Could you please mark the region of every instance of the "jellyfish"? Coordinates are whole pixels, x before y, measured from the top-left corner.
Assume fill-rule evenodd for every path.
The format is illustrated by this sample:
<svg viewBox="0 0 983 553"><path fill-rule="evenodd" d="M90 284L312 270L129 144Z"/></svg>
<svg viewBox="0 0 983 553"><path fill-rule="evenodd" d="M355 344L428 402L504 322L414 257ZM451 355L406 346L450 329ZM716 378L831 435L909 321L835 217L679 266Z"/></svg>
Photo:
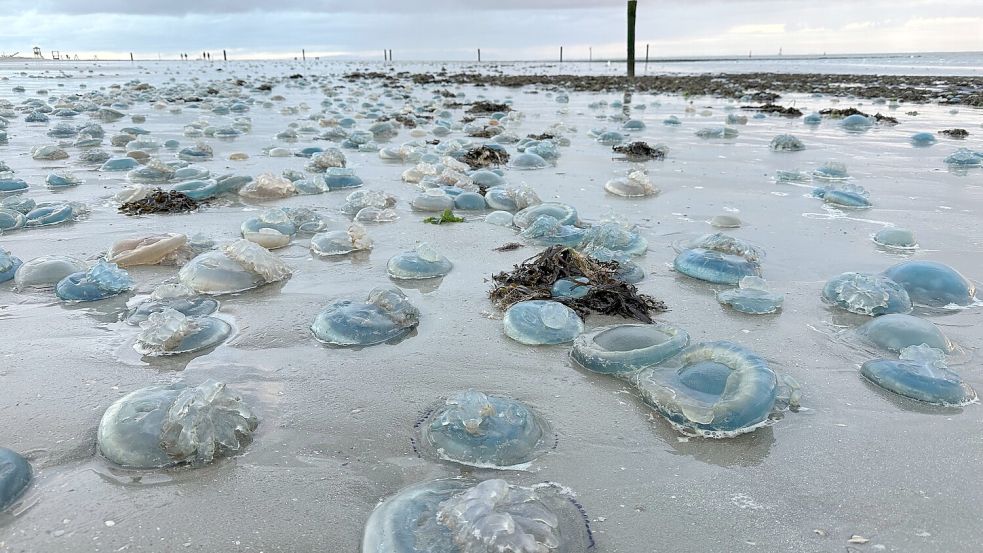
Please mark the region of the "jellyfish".
<svg viewBox="0 0 983 553"><path fill-rule="evenodd" d="M243 239L227 245L220 249L200 254L185 265L179 272L179 282L200 293L218 295L240 292L285 279L291 275L291 270L281 259L263 247Z"/></svg>
<svg viewBox="0 0 983 553"><path fill-rule="evenodd" d="M122 171L128 171L139 166L139 162L131 157L121 157L119 158L111 158L104 161L100 168L101 171L113 172Z"/></svg>
<svg viewBox="0 0 983 553"><path fill-rule="evenodd" d="M566 204L555 202L548 202L529 206L517 212L513 219L513 224L519 228L524 229L529 226L541 216L546 215L553 217L561 224L566 225L576 225L578 221L578 215L576 209L572 206Z"/></svg>
<svg viewBox="0 0 983 553"><path fill-rule="evenodd" d="M631 260L630 254L624 252L614 251L604 247L589 244L581 248L582 253L597 261L608 262L617 262L619 266L617 271L614 276L618 280L631 284L635 284L644 279L645 274L643 269L638 264Z"/></svg>
<svg viewBox="0 0 983 553"><path fill-rule="evenodd" d="M978 167L983 165L983 153L975 152L965 148L959 148L957 151L951 154L944 159L944 163L950 166L958 168L965 168Z"/></svg>
<svg viewBox="0 0 983 553"><path fill-rule="evenodd" d="M219 308L219 302L213 298L199 295L193 290L182 284L163 284L154 289L150 296L144 301L129 309L126 320L127 324L136 325L148 320L151 314L161 312L167 309L171 309L189 317L203 317L214 313Z"/></svg>
<svg viewBox="0 0 983 553"><path fill-rule="evenodd" d="M674 267L677 271L690 277L714 283L737 285L744 276L760 276L760 259L764 254L758 248L746 242L720 233L705 236L689 244L688 248L681 250L674 261Z"/></svg>
<svg viewBox="0 0 983 553"><path fill-rule="evenodd" d="M768 290L767 282L762 278L754 276L746 276L739 281L739 288L718 292L717 297L719 302L730 307L739 312L750 314L765 314L774 313L781 309L784 300L784 296Z"/></svg>
<svg viewBox="0 0 983 553"><path fill-rule="evenodd" d="M14 279L16 288L22 290L29 288L44 288L53 287L64 278L72 274L86 271L89 267L84 261L65 256L50 255L36 258L26 262L16 269Z"/></svg>
<svg viewBox="0 0 983 553"><path fill-rule="evenodd" d="M344 154L340 149L334 148L329 148L321 152L312 155L310 161L307 166L307 169L312 172L321 173L332 167L345 167L347 162Z"/></svg>
<svg viewBox="0 0 983 553"><path fill-rule="evenodd" d="M670 365L647 368L632 376L632 381L646 403L653 407L679 430L716 438L732 436L752 431L765 423L774 410L797 402L797 386L789 379L780 379L762 358L737 344L721 341L694 344L683 350Z"/></svg>
<svg viewBox="0 0 983 553"><path fill-rule="evenodd" d="M486 480L480 483L462 479L446 479L422 483L404 489L377 506L366 523L361 551L368 553L479 553L496 551L514 553L571 553L587 551L594 544L585 516L570 494L557 484L540 484L529 488L512 485L501 479Z"/></svg>
<svg viewBox="0 0 983 553"><path fill-rule="evenodd" d="M824 287L821 294L823 300L849 312L865 315L876 316L894 313L909 313L912 309L912 302L908 292L905 288L893 280L880 275L852 272L846 272L830 279Z"/></svg>
<svg viewBox="0 0 983 553"><path fill-rule="evenodd" d="M394 256L387 262L387 272L391 278L402 280L413 280L434 278L444 276L452 270L453 266L452 262L438 252L433 247L426 243L420 243L411 251L401 253Z"/></svg>
<svg viewBox="0 0 983 553"><path fill-rule="evenodd" d="M63 188L77 186L83 183L81 179L68 173L63 173L53 172L48 174L45 180L46 185L51 188Z"/></svg>
<svg viewBox="0 0 983 553"><path fill-rule="evenodd" d="M713 227L720 228L739 228L742 223L739 217L731 215L718 215L711 218L709 222Z"/></svg>
<svg viewBox="0 0 983 553"><path fill-rule="evenodd" d="M237 193L246 185L253 181L252 177L233 175L229 174L220 176L215 179L208 179L206 180L196 179L175 184L171 190L179 192L197 201L218 197L223 194L230 194Z"/></svg>
<svg viewBox="0 0 983 553"><path fill-rule="evenodd" d="M0 233L19 229L25 226L26 222L26 218L24 214L16 210L4 208L0 208Z"/></svg>
<svg viewBox="0 0 983 553"><path fill-rule="evenodd" d="M942 263L930 261L905 261L889 268L883 272L884 276L896 282L905 289L914 303L931 307L945 307L951 305L964 306L971 305L975 300L975 284L954 269Z"/></svg>
<svg viewBox="0 0 983 553"><path fill-rule="evenodd" d="M240 452L250 441L259 421L243 401L222 383L209 379L197 386L179 383L146 387L130 393L111 404L104 414L98 428L97 448L105 458L123 467L141 469L165 468L180 465L203 466L218 458L230 456Z"/></svg>
<svg viewBox="0 0 983 553"><path fill-rule="evenodd" d="M6 174L0 174L0 194L17 193L27 190L29 187L28 183L22 179L13 177L10 173Z"/></svg>
<svg viewBox="0 0 983 553"><path fill-rule="evenodd" d="M533 410L521 402L507 397L488 395L472 389L448 399L438 406L416 425L418 448L431 456L465 465L478 467L511 468L529 463L547 451L553 445L554 437L549 424Z"/></svg>
<svg viewBox="0 0 983 553"><path fill-rule="evenodd" d="M133 280L126 271L121 269L115 264L101 260L86 271L73 273L65 277L57 283L55 291L57 296L64 301L73 301L80 302L97 301L120 294L132 288Z"/></svg>
<svg viewBox="0 0 983 553"><path fill-rule="evenodd" d="M716 139L721 138L726 139L738 137L738 130L728 127L708 127L700 129L695 133L697 137L705 139Z"/></svg>
<svg viewBox="0 0 983 553"><path fill-rule="evenodd" d="M441 188L430 188L425 191L414 198L410 203L414 210L428 212L441 212L448 209L453 209L454 205L454 198L449 195Z"/></svg>
<svg viewBox="0 0 983 553"><path fill-rule="evenodd" d="M596 133L596 142L603 145L616 145L625 141L625 135L616 131L606 131L602 132Z"/></svg>
<svg viewBox="0 0 983 553"><path fill-rule="evenodd" d="M582 248L602 248L631 255L642 255L647 249L648 243L646 239L638 233L636 229L627 227L617 222L603 222L587 228L583 235Z"/></svg>
<svg viewBox="0 0 983 553"><path fill-rule="evenodd" d="M57 146L53 145L47 145L45 146L36 146L31 149L32 158L36 160L59 160L68 158L69 154L64 150Z"/></svg>
<svg viewBox="0 0 983 553"><path fill-rule="evenodd" d="M484 196L478 193L465 191L454 197L454 208L457 209L467 211L479 211L487 209L487 205Z"/></svg>
<svg viewBox="0 0 983 553"><path fill-rule="evenodd" d="M813 196L823 199L825 203L844 208L861 209L867 208L872 205L869 199L869 193L862 187L858 185L846 183L843 183L816 188L813 192Z"/></svg>
<svg viewBox="0 0 983 553"><path fill-rule="evenodd" d="M25 214L33 210L37 205L33 199L22 195L13 195L0 199L0 204L3 208L19 212Z"/></svg>
<svg viewBox="0 0 983 553"><path fill-rule="evenodd" d="M503 320L504 330L507 336L521 343L529 345L552 345L573 341L584 329L584 325L577 313L562 303L545 300L532 300L515 303L506 310Z"/></svg>
<svg viewBox="0 0 983 553"><path fill-rule="evenodd" d="M606 374L625 375L660 363L676 355L689 344L689 334L684 330L664 322L657 321L650 324L620 324L602 327L577 337L570 354L575 361L585 368L594 372Z"/></svg>
<svg viewBox="0 0 983 553"><path fill-rule="evenodd" d="M818 113L812 113L807 115L803 118L803 122L805 125L812 126L819 125L822 121L822 116Z"/></svg>
<svg viewBox="0 0 983 553"><path fill-rule="evenodd" d="M545 159L536 153L528 152L523 152L511 158L510 165L511 168L517 170L531 170L542 169L548 166L549 164Z"/></svg>
<svg viewBox="0 0 983 553"><path fill-rule="evenodd" d="M232 332L232 326L219 318L207 316L190 316L170 307L161 306L160 310L148 313L146 319L138 323L141 329L134 345L135 350L145 356L165 356L200 351L216 346L225 340Z"/></svg>
<svg viewBox="0 0 983 553"><path fill-rule="evenodd" d="M822 165L813 171L813 177L822 180L841 180L849 178L849 176L846 165L840 162L834 162L830 161Z"/></svg>
<svg viewBox="0 0 983 553"><path fill-rule="evenodd" d="M115 243L106 254L106 260L121 267L129 267L141 265L176 264L182 263L190 252L187 236L183 234L173 233L167 233L120 240Z"/></svg>
<svg viewBox="0 0 983 553"><path fill-rule="evenodd" d="M290 217L283 209L274 208L264 210L259 216L250 218L243 222L240 227L243 238L259 245L267 249L274 249L286 246L296 233L297 229Z"/></svg>
<svg viewBox="0 0 983 553"><path fill-rule="evenodd" d="M927 147L937 143L937 138L932 132L920 132L911 136L910 140L912 145L916 147Z"/></svg>
<svg viewBox="0 0 983 553"><path fill-rule="evenodd" d="M166 164L158 159L151 159L144 165L128 172L127 177L131 182L138 183L147 183L158 184L168 182L172 180L176 169L170 165Z"/></svg>
<svg viewBox="0 0 983 553"><path fill-rule="evenodd" d="M867 116L860 114L855 114L845 117L839 124L846 130L850 132L861 132L866 130L873 126L873 119Z"/></svg>
<svg viewBox="0 0 983 553"><path fill-rule="evenodd" d="M260 175L254 180L239 189L239 195L245 198L253 200L265 200L285 198L296 194L296 188L290 180L283 177L279 177L270 173L265 173Z"/></svg>
<svg viewBox="0 0 983 553"><path fill-rule="evenodd" d="M47 202L39 204L26 214L25 226L31 227L38 226L51 226L73 221L78 217L82 216L87 210L86 206L77 202Z"/></svg>
<svg viewBox="0 0 983 553"><path fill-rule="evenodd" d="M663 124L667 126L680 126L682 123L678 117L674 115L670 115L670 116L663 120Z"/></svg>
<svg viewBox="0 0 983 553"><path fill-rule="evenodd" d="M805 149L805 145L795 136L788 134L782 134L774 137L770 143L770 150L778 152L787 152L800 151Z"/></svg>
<svg viewBox="0 0 983 553"><path fill-rule="evenodd" d="M326 171L323 177L325 185L329 191L356 188L363 186L363 180L355 174L353 169L341 167L329 167Z"/></svg>
<svg viewBox="0 0 983 553"><path fill-rule="evenodd" d="M659 189L653 185L652 181L644 171L637 170L629 173L627 177L619 177L609 180L603 185L606 192L619 196L626 197L643 197L659 194Z"/></svg>
<svg viewBox="0 0 983 553"><path fill-rule="evenodd" d="M338 346L368 346L403 338L418 326L420 313L400 290L390 287L377 287L370 292L366 301L362 302L348 299L334 302L317 315L311 327L314 336L321 342Z"/></svg>
<svg viewBox="0 0 983 553"><path fill-rule="evenodd" d="M179 159L190 162L207 161L213 159L213 148L207 144L199 142L193 146L184 148L180 150L177 156Z"/></svg>
<svg viewBox="0 0 983 553"><path fill-rule="evenodd" d="M925 344L929 347L948 353L953 352L953 346L949 340L936 325L924 319L906 314L886 314L872 319L856 329L856 333L865 340L887 350L898 352L907 347Z"/></svg>
<svg viewBox="0 0 983 553"><path fill-rule="evenodd" d="M373 244L364 227L358 223L353 223L344 231L334 231L318 233L311 238L310 247L312 253L321 256L329 256L342 255L357 251L361 251L371 249Z"/></svg>
<svg viewBox="0 0 983 553"><path fill-rule="evenodd" d="M485 222L498 226L507 227L513 227L513 214L507 211L493 211L484 218Z"/></svg>
<svg viewBox="0 0 983 553"><path fill-rule="evenodd" d="M9 449L0 447L0 512L14 504L26 491L32 479L32 469L30 463L21 455Z"/></svg>
<svg viewBox="0 0 983 553"><path fill-rule="evenodd" d="M542 203L542 201L531 187L523 185L521 186L511 186L497 187L488 189L485 195L485 200L489 208L511 212L519 211Z"/></svg>
<svg viewBox="0 0 983 553"><path fill-rule="evenodd" d="M471 181L475 184L487 188L501 187L506 185L506 181L504 177L498 173L488 169L479 169L469 174Z"/></svg>
<svg viewBox="0 0 983 553"><path fill-rule="evenodd" d="M22 265L22 261L17 257L10 254L11 253L1 248L0 249L0 283L9 281L13 279L18 268Z"/></svg>
<svg viewBox="0 0 983 553"><path fill-rule="evenodd" d="M924 344L920 344L902 348L899 360L877 359L865 362L861 367L861 375L871 382L884 389L899 395L919 401L937 405L958 406L975 401L977 394L969 384L962 381L959 375L949 370L942 351Z"/></svg>
<svg viewBox="0 0 983 553"><path fill-rule="evenodd" d="M904 228L886 228L879 231L874 235L873 240L876 244L889 248L906 249L912 249L918 246L912 231Z"/></svg>
<svg viewBox="0 0 983 553"><path fill-rule="evenodd" d="M521 232L521 236L534 244L543 245L562 245L570 247L576 247L583 241L585 234L584 230L571 225L563 225L555 218L548 215L542 215Z"/></svg>

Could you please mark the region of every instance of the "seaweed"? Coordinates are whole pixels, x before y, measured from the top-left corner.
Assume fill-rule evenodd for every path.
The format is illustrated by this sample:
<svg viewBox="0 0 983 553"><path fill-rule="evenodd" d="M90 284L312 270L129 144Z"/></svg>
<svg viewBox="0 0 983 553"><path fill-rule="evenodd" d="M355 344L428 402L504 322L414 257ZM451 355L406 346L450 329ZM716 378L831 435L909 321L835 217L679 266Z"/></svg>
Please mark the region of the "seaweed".
<svg viewBox="0 0 983 553"><path fill-rule="evenodd" d="M512 251L525 247L522 243L515 242L512 242L493 248L494 251L505 252Z"/></svg>
<svg viewBox="0 0 983 553"><path fill-rule="evenodd" d="M952 138L961 139L969 136L969 132L967 130L960 128L954 128L952 129L947 129L939 131L938 130L938 134Z"/></svg>
<svg viewBox="0 0 983 553"><path fill-rule="evenodd" d="M804 114L799 109L792 107L785 107L769 103L759 106L742 106L741 109L744 110L758 111L764 113L769 113L776 114L788 117L799 117Z"/></svg>
<svg viewBox="0 0 983 553"><path fill-rule="evenodd" d="M622 154L630 161L660 160L665 158L667 150L664 146L651 146L645 142L641 141L636 141L626 144L615 145L611 148L614 152Z"/></svg>
<svg viewBox="0 0 983 553"><path fill-rule="evenodd" d="M466 219L454 215L451 209L445 209L439 217L433 216L423 219L423 222L426 223L438 225L446 223L451 223L464 222Z"/></svg>
<svg viewBox="0 0 983 553"><path fill-rule="evenodd" d="M498 112L507 112L511 111L511 107L507 104L503 103L497 103L486 101L479 101L473 103L467 111L468 113L477 114L488 114Z"/></svg>
<svg viewBox="0 0 983 553"><path fill-rule="evenodd" d="M844 118L853 115L861 115L865 117L870 117L870 115L855 108L851 107L844 109L836 109L832 108L824 109L819 111L820 115L827 116L833 118Z"/></svg>
<svg viewBox="0 0 983 553"><path fill-rule="evenodd" d="M127 215L139 215L159 213L181 213L193 211L199 208L202 203L181 192L175 191L165 191L160 188L155 188L149 195L142 199L122 204L117 210Z"/></svg>
<svg viewBox="0 0 983 553"><path fill-rule="evenodd" d="M895 117L884 115L878 112L874 115L874 119L879 123L890 125L895 125L899 123L899 122Z"/></svg>
<svg viewBox="0 0 983 553"><path fill-rule="evenodd" d="M467 164L473 169L477 169L487 167L493 165L503 165L508 163L510 156L505 150L501 149L491 148L487 146L481 146L467 150L459 160Z"/></svg>
<svg viewBox="0 0 983 553"><path fill-rule="evenodd" d="M515 266L511 272L503 272L491 276L494 284L488 296L498 307L504 310L518 302L530 300L549 299L562 303L575 311L582 319L591 314L614 315L651 323L653 313L664 311L668 309L665 303L650 296L639 293L636 287L615 278L621 266L617 261L599 261L568 247L553 246ZM553 286L559 279L587 278L590 288L585 296L578 298L563 297L553 298L551 292Z"/></svg>
<svg viewBox="0 0 983 553"><path fill-rule="evenodd" d="M528 134L527 137L534 140L551 140L557 137L555 135L548 132L546 132L539 134Z"/></svg>

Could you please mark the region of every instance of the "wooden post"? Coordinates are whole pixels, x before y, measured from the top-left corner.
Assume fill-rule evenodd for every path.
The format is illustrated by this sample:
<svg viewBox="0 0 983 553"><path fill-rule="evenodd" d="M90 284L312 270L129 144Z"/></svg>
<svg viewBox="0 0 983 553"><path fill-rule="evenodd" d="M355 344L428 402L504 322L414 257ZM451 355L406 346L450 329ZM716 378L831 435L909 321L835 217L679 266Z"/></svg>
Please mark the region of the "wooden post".
<svg viewBox="0 0 983 553"><path fill-rule="evenodd" d="M561 45L560 49L560 53L559 58L560 63L564 62L563 61L563 48Z"/></svg>
<svg viewBox="0 0 983 553"><path fill-rule="evenodd" d="M302 49L302 61L306 61L306 50L304 49Z"/></svg>
<svg viewBox="0 0 983 553"><path fill-rule="evenodd" d="M135 61L134 60L134 57L132 51L130 54L131 62Z"/></svg>
<svg viewBox="0 0 983 553"><path fill-rule="evenodd" d="M647 67L647 65L649 61L649 49L650 45L648 44L646 44L645 64Z"/></svg>
<svg viewBox="0 0 983 553"><path fill-rule="evenodd" d="M592 47L589 47L589 63L592 63Z"/></svg>
<svg viewBox="0 0 983 553"><path fill-rule="evenodd" d="M637 6L637 0L628 0L627 5L627 71L628 77L633 79L635 75L635 26Z"/></svg>
<svg viewBox="0 0 983 553"><path fill-rule="evenodd" d="M223 49L223 60L226 61L227 61L227 54L225 49Z"/></svg>
<svg viewBox="0 0 983 553"><path fill-rule="evenodd" d="M479 47L477 50L477 54L478 62L481 62L481 51Z"/></svg>

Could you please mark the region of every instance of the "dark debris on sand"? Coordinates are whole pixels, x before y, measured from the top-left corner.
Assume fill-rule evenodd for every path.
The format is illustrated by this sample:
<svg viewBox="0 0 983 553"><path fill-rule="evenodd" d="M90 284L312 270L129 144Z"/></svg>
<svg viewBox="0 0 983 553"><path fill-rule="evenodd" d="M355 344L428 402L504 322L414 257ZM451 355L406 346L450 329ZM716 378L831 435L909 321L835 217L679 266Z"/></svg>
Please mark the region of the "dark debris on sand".
<svg viewBox="0 0 983 553"><path fill-rule="evenodd" d="M870 115L853 107L843 109L835 108L828 108L819 111L819 114L825 116L836 119L843 118L854 115L861 115L865 117L870 117Z"/></svg>
<svg viewBox="0 0 983 553"><path fill-rule="evenodd" d="M505 252L513 251L521 248L525 247L524 244L516 242L511 242L497 247L493 248L494 251Z"/></svg>
<svg viewBox="0 0 983 553"><path fill-rule="evenodd" d="M876 121L880 124L891 125L895 125L899 123L899 122L895 117L884 115L878 112L873 116Z"/></svg>
<svg viewBox="0 0 983 553"><path fill-rule="evenodd" d="M559 246L552 246L536 256L516 265L511 272L503 272L492 276L494 284L488 296L498 307L504 310L518 302L543 299L556 301L570 307L583 319L592 314L619 316L650 323L654 313L666 311L667 307L663 302L639 292L635 286L619 280L615 277L620 267L617 261L601 262L570 248ZM590 291L583 298L552 298L551 291L553 286L559 279L575 279L583 277L589 281Z"/></svg>
<svg viewBox="0 0 983 553"><path fill-rule="evenodd" d="M468 113L477 114L489 114L497 112L507 112L511 111L511 107L507 104L503 103L497 103L486 101L479 101L473 103L467 111Z"/></svg>
<svg viewBox="0 0 983 553"><path fill-rule="evenodd" d="M509 154L503 149L498 149L485 146L480 146L466 151L458 160L467 164L473 169L477 169L484 168L495 165L503 165L507 164L510 158Z"/></svg>
<svg viewBox="0 0 983 553"><path fill-rule="evenodd" d="M628 161L632 161L663 160L667 153L666 147L658 146L653 147L643 141L636 141L631 143L616 145L612 147L614 152L624 155Z"/></svg>
<svg viewBox="0 0 983 553"><path fill-rule="evenodd" d="M953 128L939 131L938 130L938 134L949 137L950 138L961 139L965 138L969 136L969 132L967 130L959 128Z"/></svg>
<svg viewBox="0 0 983 553"><path fill-rule="evenodd" d="M557 137L555 135L547 132L539 134L528 134L527 137L533 140L551 140Z"/></svg>
<svg viewBox="0 0 983 553"><path fill-rule="evenodd" d="M804 114L799 109L792 107L785 107L775 104L770 103L759 106L742 106L741 109L746 110L757 111L765 113L775 114L788 117L800 117Z"/></svg>
<svg viewBox="0 0 983 553"><path fill-rule="evenodd" d="M140 200L124 203L118 208L119 212L129 215L139 215L165 213L181 213L193 211L199 208L201 203L183 193L176 191L165 191L160 188L155 188L147 197Z"/></svg>

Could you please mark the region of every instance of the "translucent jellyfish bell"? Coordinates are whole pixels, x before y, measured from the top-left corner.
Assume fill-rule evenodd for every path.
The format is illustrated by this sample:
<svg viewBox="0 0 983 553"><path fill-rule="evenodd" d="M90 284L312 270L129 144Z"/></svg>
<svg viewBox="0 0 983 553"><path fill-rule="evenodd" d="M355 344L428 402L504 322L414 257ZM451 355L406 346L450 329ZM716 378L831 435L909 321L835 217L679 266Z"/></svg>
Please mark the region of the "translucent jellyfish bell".
<svg viewBox="0 0 983 553"><path fill-rule="evenodd" d="M931 307L944 307L949 305L966 306L975 302L975 284L951 267L942 263L930 261L906 261L893 266L884 271L883 275L897 283L905 289L914 303Z"/></svg>
<svg viewBox="0 0 983 553"><path fill-rule="evenodd" d="M147 469L189 464L193 467L205 465L217 458L235 455L251 441L252 432L258 427L258 419L237 395L226 388L225 384L210 379L197 386L181 383L159 386L152 386L132 392L113 403L104 414L98 428L97 445L99 452L110 461L127 468Z"/></svg>
<svg viewBox="0 0 983 553"><path fill-rule="evenodd" d="M225 340L232 332L231 326L223 320L213 317L190 317L170 307L164 307L159 311L151 312L145 320L139 323L142 330L133 348L144 356L167 356L204 350L216 346Z"/></svg>
<svg viewBox="0 0 983 553"><path fill-rule="evenodd" d="M107 260L121 267L129 267L141 265L153 265L178 262L183 261L190 250L187 246L188 240L186 235L174 233L145 236L117 241L106 254Z"/></svg>
<svg viewBox="0 0 983 553"><path fill-rule="evenodd" d="M289 179L269 173L265 173L258 176L254 180L243 186L238 191L239 195L245 198L258 201L286 198L295 195L297 191L294 185Z"/></svg>
<svg viewBox="0 0 983 553"><path fill-rule="evenodd" d="M56 286L56 293L59 298L66 301L96 301L117 295L131 289L134 283L132 279L126 271L119 268L116 264L100 261L86 271L71 274L60 280Z"/></svg>
<svg viewBox="0 0 983 553"><path fill-rule="evenodd" d="M19 454L9 449L0 447L0 512L13 505L27 489L32 479L32 468L28 461Z"/></svg>
<svg viewBox="0 0 983 553"><path fill-rule="evenodd" d="M505 481L497 479L476 483L470 480L453 479L426 482L403 489L377 506L367 521L361 548L362 552L409 553L453 552L482 553L496 551L515 553L573 553L587 551L594 544L583 513L570 495L557 485L543 484L528 488L511 485Z"/></svg>
<svg viewBox="0 0 983 553"><path fill-rule="evenodd" d="M370 292L366 301L344 300L334 302L317 315L312 325L311 329L318 341L337 346L368 346L402 338L418 326L420 313L398 289L387 287L378 287Z"/></svg>
<svg viewBox="0 0 983 553"><path fill-rule="evenodd" d="M188 317L203 317L211 314L218 310L219 302L213 298L199 295L192 289L182 284L165 284L157 287L147 299L133 307L128 312L126 322L132 325L139 324L149 319L150 315L169 309L174 310Z"/></svg>
<svg viewBox="0 0 983 553"><path fill-rule="evenodd" d="M689 344L688 332L669 324L657 321L650 324L621 324L602 327L577 337L570 354L575 361L588 370L605 374L625 375L644 368L658 364L676 355Z"/></svg>
<svg viewBox="0 0 983 553"><path fill-rule="evenodd" d="M17 289L21 290L34 287L41 288L52 287L69 275L88 270L88 265L83 261L65 256L50 255L36 258L24 263L16 269L14 278Z"/></svg>
<svg viewBox="0 0 983 553"><path fill-rule="evenodd" d="M691 243L677 255L674 261L674 267L678 272L697 279L715 283L737 285L745 276L761 276L760 260L763 255L761 250L745 241L722 234L718 233L705 236Z"/></svg>
<svg viewBox="0 0 983 553"><path fill-rule="evenodd" d="M521 186L509 186L489 188L485 195L485 200L489 208L505 211L514 212L542 203L541 200L532 188L523 185Z"/></svg>
<svg viewBox="0 0 983 553"><path fill-rule="evenodd" d="M830 185L818 188L813 191L813 195L824 200L825 203L834 205L842 208L863 209L872 206L868 191L861 186L847 183L840 184Z"/></svg>
<svg viewBox="0 0 983 553"><path fill-rule="evenodd" d="M555 218L561 225L575 225L578 221L578 215L575 208L567 204L556 202L549 202L532 205L521 210L514 215L513 224L519 228L524 229L529 226L541 216L546 215Z"/></svg>
<svg viewBox="0 0 983 553"><path fill-rule="evenodd" d="M643 197L659 194L659 189L653 185L652 181L644 171L632 171L625 177L620 177L609 180L604 185L604 189L611 194L623 197Z"/></svg>
<svg viewBox="0 0 983 553"><path fill-rule="evenodd" d="M510 168L517 170L532 170L547 168L550 164L541 156L531 152L524 152L512 157L510 163Z"/></svg>
<svg viewBox="0 0 983 553"><path fill-rule="evenodd" d="M603 222L590 227L584 232L582 244L584 248L605 248L612 251L624 253L630 255L642 255L647 249L648 243L646 239L638 233L636 229L616 222Z"/></svg>
<svg viewBox="0 0 983 553"><path fill-rule="evenodd" d="M371 249L373 244L364 227L358 223L354 223L344 231L332 231L315 234L311 239L310 248L315 255L326 256L344 255L352 252Z"/></svg>
<svg viewBox="0 0 983 553"><path fill-rule="evenodd" d="M782 134L774 137L770 143L770 150L778 152L791 152L805 150L805 145L796 137L789 134Z"/></svg>
<svg viewBox="0 0 983 553"><path fill-rule="evenodd" d="M433 278L445 276L452 270L453 266L452 262L438 252L433 247L426 243L419 243L414 250L398 254L389 259L387 266L387 271L390 277L397 279L412 280Z"/></svg>
<svg viewBox="0 0 983 553"><path fill-rule="evenodd" d="M887 350L898 352L907 347L925 344L929 347L948 353L953 352L953 346L949 340L936 325L927 320L907 314L886 314L872 319L856 329L856 333L865 340Z"/></svg>
<svg viewBox="0 0 983 553"><path fill-rule="evenodd" d="M846 130L852 132L862 132L872 127L874 122L872 118L859 114L855 114L845 117L839 124Z"/></svg>
<svg viewBox="0 0 983 553"><path fill-rule="evenodd" d="M671 366L644 369L633 377L633 383L640 392L644 400L679 429L710 437L727 437L754 430L767 421L776 406L783 384L762 358L736 344L728 342L707 342L693 345L682 351Z"/></svg>
<svg viewBox="0 0 983 553"><path fill-rule="evenodd" d="M532 243L540 245L562 245L570 247L576 247L584 240L585 230L569 225L561 224L557 219L548 215L542 215L521 232L521 236Z"/></svg>
<svg viewBox="0 0 983 553"><path fill-rule="evenodd" d="M179 278L181 283L200 293L217 295L240 292L284 279L290 276L291 270L279 257L258 245L246 240L238 240L219 249L200 254L185 265L179 272Z"/></svg>
<svg viewBox="0 0 983 553"><path fill-rule="evenodd" d="M784 296L768 290L767 283L764 279L754 276L746 276L739 281L739 288L719 292L716 297L720 303L727 305L740 312L751 314L765 314L777 312L782 307Z"/></svg>
<svg viewBox="0 0 983 553"><path fill-rule="evenodd" d="M554 441L552 430L547 422L526 405L516 400L470 390L449 399L437 407L417 425L418 438L417 443L423 452L431 456L470 466L500 468L511 468L531 462L551 448Z"/></svg>
<svg viewBox="0 0 983 553"><path fill-rule="evenodd" d="M921 344L904 348L901 352L899 360L877 359L865 362L861 367L861 374L868 380L884 389L905 397L932 404L959 406L975 401L978 395L969 384L962 381L959 375L948 369L943 351Z"/></svg>
<svg viewBox="0 0 983 553"><path fill-rule="evenodd" d="M257 217L253 217L246 220L241 224L240 228L243 238L268 249L274 249L286 246L297 232L296 226L286 211L282 209L275 208L265 210Z"/></svg>
<svg viewBox="0 0 983 553"><path fill-rule="evenodd" d="M876 244L887 248L908 249L913 249L917 247L917 243L911 230L900 228L886 228L879 231L874 235L873 240Z"/></svg>
<svg viewBox="0 0 983 553"><path fill-rule="evenodd" d="M584 329L583 321L573 310L559 302L543 300L522 301L513 305L506 310L503 319L504 330L507 336L521 343L529 345L548 345L559 344L573 341Z"/></svg>
<svg viewBox="0 0 983 553"><path fill-rule="evenodd" d="M847 272L830 279L823 288L821 295L823 300L840 308L854 313L875 316L893 313L906 313L912 311L912 302L906 289L891 279L879 275L851 272Z"/></svg>
<svg viewBox="0 0 983 553"><path fill-rule="evenodd" d="M418 195L410 202L413 209L418 211L431 212L440 212L445 210L454 208L454 199L441 188L431 188Z"/></svg>

